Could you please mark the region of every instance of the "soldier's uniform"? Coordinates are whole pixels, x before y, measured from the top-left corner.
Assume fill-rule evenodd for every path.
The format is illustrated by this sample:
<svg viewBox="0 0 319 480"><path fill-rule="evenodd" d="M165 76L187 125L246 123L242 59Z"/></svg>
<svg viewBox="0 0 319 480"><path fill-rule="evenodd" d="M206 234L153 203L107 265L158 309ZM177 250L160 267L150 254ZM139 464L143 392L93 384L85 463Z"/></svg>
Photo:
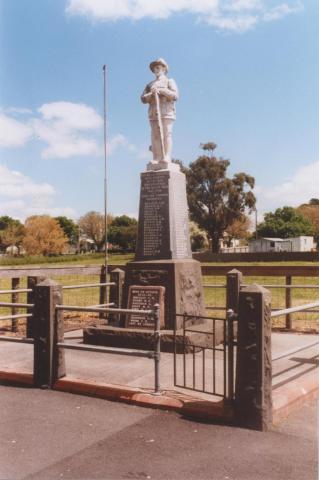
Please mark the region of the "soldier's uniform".
<svg viewBox="0 0 319 480"><path fill-rule="evenodd" d="M172 133L173 123L176 118L176 113L175 102L178 98L178 89L174 80L169 78L165 75L161 75L161 76L148 84L147 85L144 90L141 97L142 102L149 104L148 114L151 127L151 133L153 160L157 162L164 160L167 162L171 161L172 139ZM160 114L163 131L163 140L165 153L165 157L163 158L161 145L161 141L155 97L156 96L151 94L152 90L155 87L161 90L159 97ZM151 69L154 64L158 63L163 65L167 68L167 64L161 59L151 63Z"/></svg>

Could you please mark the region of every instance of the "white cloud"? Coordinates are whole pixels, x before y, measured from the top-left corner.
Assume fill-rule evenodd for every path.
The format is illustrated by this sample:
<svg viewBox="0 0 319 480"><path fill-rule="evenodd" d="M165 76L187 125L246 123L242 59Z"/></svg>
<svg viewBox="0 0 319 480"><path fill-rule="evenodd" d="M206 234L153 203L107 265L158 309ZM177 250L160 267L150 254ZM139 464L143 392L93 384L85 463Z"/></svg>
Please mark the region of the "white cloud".
<svg viewBox="0 0 319 480"><path fill-rule="evenodd" d="M102 119L93 108L86 105L60 101L60 102L47 103L41 106L37 111L41 114L41 118L34 118L31 122L34 132L37 138L45 142L47 146L42 152L42 158L66 158L74 156L93 155L100 155L102 151L95 138L84 137L84 132L98 130L103 124Z"/></svg>
<svg viewBox="0 0 319 480"><path fill-rule="evenodd" d="M103 149L95 137L97 131L101 130L103 123L102 117L91 107L85 104L60 101L43 104L38 110L38 116L32 115L32 111L25 108L11 107L4 110L12 115L10 116L0 111L0 147L20 147L24 145L32 138L44 142L46 146L41 153L42 158L66 158L74 156L93 155L102 155ZM15 119L13 115L27 115L23 122Z"/></svg>
<svg viewBox="0 0 319 480"><path fill-rule="evenodd" d="M117 134L108 141L107 146L107 152L110 156L111 155L118 149L122 147L127 147L129 150L130 146L130 145L128 141L125 136L121 134Z"/></svg>
<svg viewBox="0 0 319 480"><path fill-rule="evenodd" d="M30 215L41 214L48 214L53 216L64 215L75 217L75 211L69 207L61 208L53 206L57 193L53 186L47 183L38 183L34 181L29 177L15 170L11 170L4 165L0 165L0 215L8 215L23 220Z"/></svg>
<svg viewBox="0 0 319 480"><path fill-rule="evenodd" d="M43 119L46 121L52 121L56 125L58 125L69 130L93 130L101 127L103 123L102 119L93 108L84 104L67 102L68 101L59 101L57 102L47 103L42 105L38 110L42 115Z"/></svg>
<svg viewBox="0 0 319 480"><path fill-rule="evenodd" d="M190 13L196 15L198 19L207 23L222 31L243 32L249 30L259 22L277 20L287 15L300 12L303 8L302 2L294 0L288 0L287 3L281 4L276 0L269 7L269 0L67 0L66 11L69 15L81 15L95 20L112 21L123 19L139 20L143 18L164 19L178 13Z"/></svg>
<svg viewBox="0 0 319 480"><path fill-rule="evenodd" d="M64 159L76 156L82 156L103 155L104 148L101 140L102 134L103 118L91 107L84 104L59 101L58 102L46 103L37 109L38 116L30 116L31 110L13 107L7 108L5 112L11 112L11 117L0 111L0 147L13 147L25 145L28 140L32 139L45 144L40 156L45 159L54 158ZM108 154L112 155L120 148L124 148L140 156L140 149L128 141L124 135L119 133L108 139ZM12 115L28 115L24 122L15 120Z"/></svg>
<svg viewBox="0 0 319 480"><path fill-rule="evenodd" d="M10 117L0 112L0 147L20 147L26 144L32 135L32 128L29 126Z"/></svg>
<svg viewBox="0 0 319 480"><path fill-rule="evenodd" d="M267 188L266 187L258 186L255 190L258 200L258 208L260 208L264 211L269 211L278 207L282 207L286 205L296 207L303 203L308 203L311 198L317 198L319 195L318 178L319 180L319 161L298 168L291 178L286 180L282 184Z"/></svg>
<svg viewBox="0 0 319 480"><path fill-rule="evenodd" d="M300 12L305 9L304 8L303 4L301 2L297 2L297 3L291 6L285 3L286 4L281 4L275 7L264 13L263 18L266 21L271 21L278 20L286 16L291 14L295 14Z"/></svg>

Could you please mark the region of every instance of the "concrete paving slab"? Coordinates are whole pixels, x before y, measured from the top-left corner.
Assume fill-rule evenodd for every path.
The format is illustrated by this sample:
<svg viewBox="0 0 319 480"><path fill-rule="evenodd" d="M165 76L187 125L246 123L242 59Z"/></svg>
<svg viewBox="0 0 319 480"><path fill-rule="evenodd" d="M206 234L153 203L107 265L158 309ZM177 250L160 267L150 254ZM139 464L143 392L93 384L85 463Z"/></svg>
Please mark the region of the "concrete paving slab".
<svg viewBox="0 0 319 480"><path fill-rule="evenodd" d="M66 364L68 377L111 384L149 389L154 388L154 361L150 359L80 351L66 350ZM319 342L319 335L291 333L272 333L273 372L273 386L275 391L292 382L301 382L303 377L311 374L316 382L315 376L319 371ZM27 345L2 342L0 357L0 370L8 368L13 371L32 372L33 364L33 352L32 345ZM213 381L215 372L215 384L217 391L222 394L224 386L223 377L223 352L216 352L216 366L213 370L212 353L207 352L205 362L205 387L209 392L213 391ZM174 354L162 353L160 369L161 375L161 389L171 391L190 392L181 387L174 386ZM195 357L195 387L200 390L203 385L202 352L197 352L194 357L190 354L185 355L186 367L186 386L193 387L193 363ZM183 385L183 355L177 355L177 381L179 385ZM82 330L69 332L65 336L68 342L82 343ZM209 394L190 391L192 396L211 401L219 401L220 397ZM299 349L298 353L291 353L291 349Z"/></svg>

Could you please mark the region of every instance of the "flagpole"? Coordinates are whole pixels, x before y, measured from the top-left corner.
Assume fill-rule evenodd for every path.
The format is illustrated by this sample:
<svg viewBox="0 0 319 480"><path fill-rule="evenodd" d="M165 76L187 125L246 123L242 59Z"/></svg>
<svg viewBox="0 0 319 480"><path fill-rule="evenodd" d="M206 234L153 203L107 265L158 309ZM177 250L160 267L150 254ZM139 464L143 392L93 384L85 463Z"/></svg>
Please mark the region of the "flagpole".
<svg viewBox="0 0 319 480"><path fill-rule="evenodd" d="M107 123L106 119L107 105L107 80L106 76L107 72L107 66L103 64L103 93L104 115L104 224L105 246L105 253L104 260L105 272L106 282L107 280L108 255L107 234Z"/></svg>

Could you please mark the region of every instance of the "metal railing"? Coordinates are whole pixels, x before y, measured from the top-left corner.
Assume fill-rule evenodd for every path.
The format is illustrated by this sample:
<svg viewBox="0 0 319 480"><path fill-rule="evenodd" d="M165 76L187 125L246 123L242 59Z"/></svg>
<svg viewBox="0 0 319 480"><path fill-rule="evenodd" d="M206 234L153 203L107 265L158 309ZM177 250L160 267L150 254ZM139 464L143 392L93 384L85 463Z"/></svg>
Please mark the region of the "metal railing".
<svg viewBox="0 0 319 480"><path fill-rule="evenodd" d="M154 359L154 390L157 395L160 391L160 341L161 337L160 328L160 308L157 303L152 310L121 309L117 308L85 307L62 305L56 305L56 311L76 311L80 312L109 313L121 315L134 315L151 316L154 320L154 351L145 351L121 348L117 348L89 345L80 345L63 341L56 344L58 348L92 352L141 357L145 358Z"/></svg>
<svg viewBox="0 0 319 480"><path fill-rule="evenodd" d="M91 288L98 287L105 287L114 286L117 284L114 282L107 282L105 283L98 283L84 284L72 285L68 285L62 286L62 288L63 290L72 289Z"/></svg>
<svg viewBox="0 0 319 480"><path fill-rule="evenodd" d="M20 337L13 337L2 335L0 337L0 341L12 342L17 343L34 344L34 340L30 338ZM15 320L21 318L28 318L34 315L30 313L18 313L20 314L15 314L0 316L0 321ZM25 308L30 309L35 306L32 304L20 303L4 302L0 302L0 307L10 308L13 306L17 308Z"/></svg>
<svg viewBox="0 0 319 480"><path fill-rule="evenodd" d="M319 307L319 301L315 302L313 302L308 304L300 305L300 306L277 310L271 312L271 318L279 317L280 316L298 312L306 311L316 307Z"/></svg>
<svg viewBox="0 0 319 480"><path fill-rule="evenodd" d="M314 302L296 307L273 311L271 313L271 318L275 318L280 316L298 312L307 311L313 311L312 308L319 307L319 301ZM319 344L319 340L305 346L299 347L295 349L292 349L283 353L277 355L272 358L273 362L289 356L298 352L312 347Z"/></svg>
<svg viewBox="0 0 319 480"><path fill-rule="evenodd" d="M234 322L237 317L232 310L228 309L225 318L200 317L192 315L175 315L182 318L182 381L180 384L178 380L179 373L177 363L177 344L178 346L177 337L178 333L175 321L174 338L174 385L181 388L222 397L227 401L231 402L234 397L234 348L236 344L234 341ZM200 328L200 324L194 324L194 322L209 322L212 328L208 330L204 330ZM188 366L187 365L191 363L191 379L189 382ZM187 350L190 350L191 362L187 362ZM201 380L197 378L198 370L201 370ZM199 340L202 334L207 338ZM210 352L210 358L208 358L207 352ZM212 371L207 374L208 369ZM199 361L201 364L197 367ZM190 326L186 325L191 322ZM210 366L207 365L209 360Z"/></svg>
<svg viewBox="0 0 319 480"><path fill-rule="evenodd" d="M283 296L283 300L285 301L286 305L286 309L278 308L272 308L272 312L279 312L281 313L273 316L277 317L285 314L286 318L285 324L287 329L292 329L292 319L291 314L297 312L304 311L308 313L319 313L319 306L316 302L312 302L310 307L306 309L300 310L299 307L291 307L292 299L292 295L291 293L293 289L297 290L301 290L305 289L310 290L319 290L319 285L315 285L307 284L304 285L300 284L291 284L291 277L286 277L287 284L259 284L263 287L269 289L282 289L286 292ZM204 289L227 289L227 284L203 284ZM228 308L223 305L206 305L206 309L212 311L224 311ZM245 283L242 283L240 288L249 286ZM293 309L297 308L297 310Z"/></svg>

